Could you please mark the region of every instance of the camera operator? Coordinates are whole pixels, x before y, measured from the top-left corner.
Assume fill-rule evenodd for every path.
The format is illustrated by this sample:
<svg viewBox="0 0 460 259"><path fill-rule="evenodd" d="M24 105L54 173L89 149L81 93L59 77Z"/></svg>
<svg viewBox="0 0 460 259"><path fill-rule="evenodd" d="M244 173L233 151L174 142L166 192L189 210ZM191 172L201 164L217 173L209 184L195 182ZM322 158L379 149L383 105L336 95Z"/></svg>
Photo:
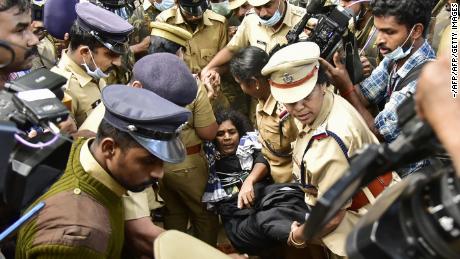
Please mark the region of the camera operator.
<svg viewBox="0 0 460 259"><path fill-rule="evenodd" d="M448 67L450 66L449 52L446 52L436 61L426 65L421 74L418 81L418 87L416 93L417 114L428 122L434 130L438 138L441 142L446 150L450 154L458 177L460 177L460 137L458 137L458 131L460 128L460 119L459 115L460 107L459 99L453 98L450 88L450 75Z"/></svg>
<svg viewBox="0 0 460 259"><path fill-rule="evenodd" d="M373 0L370 5L374 16L374 25L377 30L377 45L381 53L385 58L366 80L354 86L349 77L345 67L341 62L338 53L334 55L334 66L323 60L322 64L326 67L327 73L344 98L348 100L359 112L365 120L370 129L382 140L390 144L401 132L397 125L397 118L396 108L407 98L405 94L415 92L417 79L415 75L424 63L435 57L434 51L425 39L431 14L432 1L426 0ZM398 171L401 176L405 176L416 171L426 165L428 161L420 161ZM375 118L367 109L372 105L379 105L380 111Z"/></svg>
<svg viewBox="0 0 460 259"><path fill-rule="evenodd" d="M30 3L26 0L0 0L0 40L6 41L9 45L14 53L14 59L11 61L12 53L7 54L5 49L0 49L0 57L1 59L0 64L8 64L8 65L0 69L0 90L4 87L5 82L8 81L9 75L11 73L30 69L32 66L32 61L35 56L36 47L39 41L36 35L32 32L31 23Z"/></svg>

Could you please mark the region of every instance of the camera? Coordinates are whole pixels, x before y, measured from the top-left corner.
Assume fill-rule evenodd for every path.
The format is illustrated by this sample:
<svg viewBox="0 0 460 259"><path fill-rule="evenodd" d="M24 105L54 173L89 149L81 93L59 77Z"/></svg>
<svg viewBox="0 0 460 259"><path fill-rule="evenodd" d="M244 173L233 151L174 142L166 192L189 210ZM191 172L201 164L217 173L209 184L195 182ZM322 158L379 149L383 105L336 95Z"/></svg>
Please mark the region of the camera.
<svg viewBox="0 0 460 259"><path fill-rule="evenodd" d="M300 21L287 33L286 38L288 43L285 45L276 45L270 54L272 54L287 45L302 41L307 41L314 42L320 47L320 56L331 63L335 51L341 50L342 58L353 84L360 83L363 79L362 65L359 56L356 37L348 28L349 21L354 18L353 12L349 9L337 5L324 6L325 0L319 1L310 1L306 7L307 11ZM306 27L308 22L313 19L317 19L317 23L315 27L306 38L299 38Z"/></svg>
<svg viewBox="0 0 460 259"><path fill-rule="evenodd" d="M459 204L460 180L455 175L453 168L449 165L435 171L412 175L382 195L367 214L361 219L347 239L347 253L349 257L358 259L369 258L383 259L390 258L398 259L407 258L460 258L460 208Z"/></svg>
<svg viewBox="0 0 460 259"><path fill-rule="evenodd" d="M407 177L401 182L389 188L382 195L358 223L347 239L347 254L351 258L460 258L460 252L460 197L460 181L456 176L448 158L430 126L421 120L416 114L414 98L408 93L407 98L398 108L398 123L401 129L401 133L396 140L389 144L372 145L366 148L353 158L347 171L342 178L333 185L318 201L306 223L307 227L305 233L306 238L313 238L336 214L356 192L378 176L420 160L429 158L431 163L418 172Z"/></svg>
<svg viewBox="0 0 460 259"><path fill-rule="evenodd" d="M64 96L61 87L67 80L63 77L43 68L35 70L20 78L5 84L5 89L0 91L0 142L2 146L0 154L0 203L4 210L6 206L11 214L2 214L0 221L4 226L17 215L21 209L25 208L61 175L65 167L70 148L70 142L59 136L58 129L47 131L45 130L65 120L69 117L69 111L57 96ZM40 133L35 138L27 138L27 133L31 128Z"/></svg>

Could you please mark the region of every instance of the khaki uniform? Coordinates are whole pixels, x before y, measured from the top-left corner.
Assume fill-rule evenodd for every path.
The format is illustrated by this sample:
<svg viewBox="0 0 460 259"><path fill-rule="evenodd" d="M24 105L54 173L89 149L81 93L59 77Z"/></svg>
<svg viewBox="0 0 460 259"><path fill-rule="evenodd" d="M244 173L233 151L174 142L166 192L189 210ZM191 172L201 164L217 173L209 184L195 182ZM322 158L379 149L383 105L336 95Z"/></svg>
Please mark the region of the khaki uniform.
<svg viewBox="0 0 460 259"><path fill-rule="evenodd" d="M207 166L207 162L201 147L202 141L196 133L195 128L206 127L215 122L215 118L213 114L212 108L206 95L206 90L201 86L198 91L196 100L185 107L193 113L191 117L182 131L180 135L182 141L187 148L187 156L184 162L177 164L171 164L165 163L164 171L165 171L164 177L160 181L160 195L164 199L166 208L164 216L164 225L166 229L175 229L186 232L189 220L191 221L194 236L212 245L216 245L217 241L217 235L218 219L215 214L207 210L201 201L207 182L209 173ZM199 146L197 151L191 151L195 146Z"/></svg>
<svg viewBox="0 0 460 259"><path fill-rule="evenodd" d="M53 42L52 41L50 36L47 36L41 40L37 46L37 51L38 49L39 56L35 57L32 62L32 69L43 67L50 69L56 64L56 50Z"/></svg>
<svg viewBox="0 0 460 259"><path fill-rule="evenodd" d="M452 26L450 25L446 27L441 36L440 42L438 48L437 54L438 56L442 54L445 51L451 52L450 51L452 43ZM459 35L460 30L459 30L457 26L457 35ZM458 43L458 37L457 39L457 45Z"/></svg>
<svg viewBox="0 0 460 259"><path fill-rule="evenodd" d="M246 16L233 37L227 45L228 48L234 52L242 48L253 46L259 47L268 53L278 44L287 44L286 36L290 29L298 23L305 13L305 9L290 4L286 4L287 7L286 14L283 20L283 24L276 30L270 27L260 25L259 18L256 13L252 13Z"/></svg>
<svg viewBox="0 0 460 259"><path fill-rule="evenodd" d="M190 69L192 73L197 74L207 65L219 50L226 46L227 40L227 26L225 17L215 13L210 10L206 10L203 15L203 22L198 25L194 32L188 23L186 23L181 14L177 6L164 11L156 17L157 21L164 22L183 28L193 34L193 38L187 42L184 55L184 60Z"/></svg>
<svg viewBox="0 0 460 259"><path fill-rule="evenodd" d="M206 160L200 146L202 141L196 133L195 128L200 127L205 127L215 122L215 118L204 87L200 85L195 101L185 107L193 113L191 117L182 131L180 135L182 141L187 148L189 154L183 163L177 164L173 164L165 163L164 170L165 171L164 178L160 180L160 195L164 199L166 208L164 223L165 229L177 229L186 233L188 221L190 220L194 228L194 233L196 237L210 244L215 245L217 240L217 232L218 220L216 215L206 210L201 200L208 178L208 172ZM159 200L150 187L141 193L134 193L128 192L129 196L125 196L123 199L125 210L125 220L130 220L145 217L150 215L150 211L159 205ZM193 147L197 147L198 144L198 150L191 151Z"/></svg>
<svg viewBox="0 0 460 259"><path fill-rule="evenodd" d="M88 74L66 54L64 54L57 65L50 70L67 78L67 83L65 86L65 92L71 96L72 100L72 108L71 113L75 120L77 127L79 127L96 106L101 102L101 90L106 84L104 80L100 80L97 82Z"/></svg>
<svg viewBox="0 0 460 259"><path fill-rule="evenodd" d="M262 153L269 163L270 165L270 172L274 182L281 183L290 182L292 179L292 148L291 143L295 141L298 131L293 118L287 114L287 118L283 120L280 132L280 125L282 113L285 112L284 106L278 102L270 95L266 102L259 101L256 114L257 122L257 126L259 130L259 140L262 145Z"/></svg>
<svg viewBox="0 0 460 259"><path fill-rule="evenodd" d="M336 181L342 177L349 164L342 150L334 138L329 137L314 141L307 153L302 157L308 143L313 136L323 133L328 130L339 136L348 148L348 155L349 157L367 144L378 143L377 139L368 128L365 122L356 110L345 100L341 97L327 90L321 110L318 116L311 126L299 127L300 131L295 146L293 153L293 173L300 180L300 164L304 163L306 175L306 183L315 187L318 193L316 198L313 194L306 194L305 199L308 205L315 206L317 198L321 197ZM356 212L347 210L344 218L337 228L322 239L325 246L336 255L342 256L346 256L345 246L346 238L362 215L367 212L368 204ZM371 202L375 200L370 192L363 191Z"/></svg>
<svg viewBox="0 0 460 259"><path fill-rule="evenodd" d="M444 8L442 8L442 9L436 17L432 17L431 22L429 28L429 32L427 38L428 41L435 51L438 51L440 47L442 35L445 30L450 24L450 13Z"/></svg>

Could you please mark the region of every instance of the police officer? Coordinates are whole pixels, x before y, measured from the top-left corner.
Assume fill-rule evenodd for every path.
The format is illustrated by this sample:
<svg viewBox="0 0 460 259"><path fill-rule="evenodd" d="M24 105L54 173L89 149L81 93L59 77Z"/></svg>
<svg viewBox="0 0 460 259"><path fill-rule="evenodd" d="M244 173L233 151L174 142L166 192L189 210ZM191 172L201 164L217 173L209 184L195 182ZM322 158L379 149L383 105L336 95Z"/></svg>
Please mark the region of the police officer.
<svg viewBox="0 0 460 259"><path fill-rule="evenodd" d="M121 66L121 55L127 51L127 42L129 33L132 31L132 26L121 18L114 14L102 8L90 3L84 2L76 5L77 18L72 27L70 33L70 43L69 48L57 65L51 70L62 75L68 79L66 86L66 91L72 98L72 115L76 121L77 127L81 125L86 118L91 112L100 102L101 89L104 87L105 83L102 79L108 76L107 73L115 66Z"/></svg>
<svg viewBox="0 0 460 259"><path fill-rule="evenodd" d="M175 26L159 22L152 22L151 26L152 48L158 46L152 53L161 52L168 52L176 54L179 56L183 56L183 48L185 48L187 40L191 39L192 35L185 30ZM80 127L79 130L88 130L95 133L104 115L105 111L104 105L102 104L97 106ZM177 104L184 106L192 102L196 95L196 87L190 87L183 89L183 92L177 94L176 98L181 98L181 101L172 101ZM189 71L181 71L177 70L169 70L176 75L182 75L187 76ZM149 83L145 89L153 91L153 89L148 87ZM133 77L132 81L136 81L136 77ZM159 73L155 71L154 74ZM189 79L191 77L184 77ZM162 65L161 63L156 65Z"/></svg>
<svg viewBox="0 0 460 259"><path fill-rule="evenodd" d="M188 41L185 51L184 60L194 75L202 70L219 50L223 48L227 43L227 30L226 19L222 16L204 8L205 0L179 0L177 6L169 9L157 16L157 21L164 22L180 27L193 34L192 39Z"/></svg>
<svg viewBox="0 0 460 259"><path fill-rule="evenodd" d="M106 112L95 139L80 138L74 142L67 167L62 177L42 196L33 205L44 200L46 205L36 218L24 225L20 231L17 243L16 258L56 257L63 258L70 257L93 258L120 258L123 245L123 211L122 196L127 190L138 192L149 186L163 176L163 161L175 163L183 161L186 154L186 149L178 137L180 125L188 120L190 112L158 96L151 91L118 85L112 85L103 89L102 98L106 108Z"/></svg>
<svg viewBox="0 0 460 259"><path fill-rule="evenodd" d="M172 190L173 194L164 196L167 203L172 209L167 210L177 214L177 206L182 213L184 209L190 211L180 216L186 221L191 217L193 223L202 230L195 233L198 237L210 243L215 242L216 235L215 231L217 223L216 216L206 211L201 205L201 196L204 190L200 190L200 186L205 184L207 179L207 170L200 146L202 139L214 139L216 129L215 120L204 88L201 84L197 89L195 80L184 63L177 57L163 53L146 56L136 63L133 72L132 86L141 87L154 92L178 105L185 106L192 112L192 116L181 134L188 151L187 160L177 166L168 164L166 169L168 180L170 177L182 180L173 174L179 174L180 168L184 171L189 170L188 176L193 177L192 181L187 179L187 187L180 185L172 187L168 185L162 188L162 193ZM151 256L152 242L162 230L153 225L150 216L151 210L158 206L155 193L149 188L142 193L130 193L124 199L127 239L137 251L147 256ZM152 27L152 40L151 51L155 53L160 52L167 52L181 56L181 46L185 46L187 40L191 38L190 33L176 26L158 22L153 22ZM99 105L82 125L81 129L96 130L104 113L104 105ZM184 191L184 199L178 202L175 198L179 190ZM173 227L179 224L170 221L166 215L165 227ZM192 184L195 188L189 189ZM182 224L179 229L183 231ZM199 221L203 217L207 219Z"/></svg>
<svg viewBox="0 0 460 259"><path fill-rule="evenodd" d="M179 58L169 53L157 53L144 57L136 63L133 70L134 86L142 86L179 105L184 106L193 114L182 130L180 137L187 149L187 155L185 161L179 164L165 164L165 177L160 182L160 195L165 200L164 225L165 229L175 229L186 232L189 221L192 226L192 234L196 237L215 247L217 241L218 219L215 214L207 210L201 201L208 178L207 162L202 149L202 142L206 140L210 141L214 139L217 131L217 125L210 102L206 95L206 91L201 84L194 99L188 100L184 98L191 89L196 89L196 82L187 78L192 76L189 72L186 80L181 76L179 78L183 83L171 85L171 81L178 78L177 71L184 71L186 66ZM133 211L132 207L126 207L127 215L141 215Z"/></svg>
<svg viewBox="0 0 460 259"><path fill-rule="evenodd" d="M240 49L250 46L255 46L260 48L268 53L278 44L287 43L286 36L289 30L301 20L305 12L303 8L292 5L284 0L248 0L248 3L254 7L254 12L247 15L241 24L238 30L224 49L220 51L216 55L203 70L201 74L201 78L207 78L216 75L211 72L228 63L231 59L234 53ZM214 79L211 81L218 81L218 79Z"/></svg>
<svg viewBox="0 0 460 259"><path fill-rule="evenodd" d="M327 78L323 68L319 66L319 58L320 50L317 44L310 42L300 42L286 47L275 53L263 69L261 74L270 76L271 93L276 100L284 103L289 113L297 119L299 131L293 153L293 172L304 188L305 192L305 200L308 205L315 206L316 200L324 194L336 180L340 178L349 166L348 158L367 144L378 143L377 138L373 135L360 115L346 100L330 91L326 86ZM321 242L328 250L329 255L333 258L346 256L345 249L345 243L346 237L358 220L383 189L391 183L393 175L389 174L379 180L378 188L364 188L361 195L345 206L327 228L321 237ZM288 244L300 248L308 245L303 236L304 225L294 222L291 228Z"/></svg>
<svg viewBox="0 0 460 259"><path fill-rule="evenodd" d="M291 144L296 138L298 132L293 117L288 114L283 104L274 99L270 91L269 78L260 74L262 69L267 63L269 59L269 55L259 48L253 46L242 49L235 54L230 63L230 69L232 74L239 83L244 92L258 100L256 115L257 126L259 133L259 140L262 145L262 153L270 165L270 173L275 183L283 183L292 181L292 149ZM253 180L250 174L240 191L240 195L244 195L245 189L246 181Z"/></svg>

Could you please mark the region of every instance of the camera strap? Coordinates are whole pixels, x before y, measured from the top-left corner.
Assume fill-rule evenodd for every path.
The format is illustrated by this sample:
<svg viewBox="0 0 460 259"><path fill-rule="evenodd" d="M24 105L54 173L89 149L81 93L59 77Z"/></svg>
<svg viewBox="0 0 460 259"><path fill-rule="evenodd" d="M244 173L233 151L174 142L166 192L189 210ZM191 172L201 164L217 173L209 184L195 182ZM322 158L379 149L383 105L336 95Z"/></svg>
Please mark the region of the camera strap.
<svg viewBox="0 0 460 259"><path fill-rule="evenodd" d="M368 185L355 194L352 199L352 203L348 209L346 210L357 211L361 208L370 203L370 202L363 189L367 188L374 197L377 197L382 192L389 186L393 179L392 172L385 173L387 174L379 176L375 179ZM348 154L348 148L340 137L336 134L329 130L325 130L325 132L315 135L311 138L306 147L301 159L300 171L301 189L306 193L314 195L317 195L317 190L315 186L306 183L306 173L305 164L303 163L303 159L305 155L312 145L315 140L320 140L328 137L332 137L338 144L347 160L350 161Z"/></svg>

